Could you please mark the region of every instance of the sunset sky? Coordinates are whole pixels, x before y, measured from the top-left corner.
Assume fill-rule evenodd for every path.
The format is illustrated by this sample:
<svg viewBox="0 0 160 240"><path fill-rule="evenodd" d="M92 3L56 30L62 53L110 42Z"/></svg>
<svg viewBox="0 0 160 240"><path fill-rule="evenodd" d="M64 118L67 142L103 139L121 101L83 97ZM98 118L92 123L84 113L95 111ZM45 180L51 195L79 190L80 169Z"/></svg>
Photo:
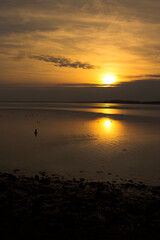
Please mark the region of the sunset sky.
<svg viewBox="0 0 160 240"><path fill-rule="evenodd" d="M0 0L0 100L96 100L115 99L160 100L160 0L50 0ZM114 76L116 80L112 85L106 85L103 81L105 75Z"/></svg>

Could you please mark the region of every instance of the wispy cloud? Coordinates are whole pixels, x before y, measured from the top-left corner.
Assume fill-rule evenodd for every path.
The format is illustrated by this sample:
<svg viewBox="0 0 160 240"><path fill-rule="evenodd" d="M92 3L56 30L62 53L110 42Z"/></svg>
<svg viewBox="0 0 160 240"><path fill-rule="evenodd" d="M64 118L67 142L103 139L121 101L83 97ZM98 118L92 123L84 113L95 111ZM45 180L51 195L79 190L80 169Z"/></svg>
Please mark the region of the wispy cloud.
<svg viewBox="0 0 160 240"><path fill-rule="evenodd" d="M84 63L79 61L74 61L74 62L67 58L63 57L59 57L45 56L30 56L30 58L46 62L53 63L54 66L59 67L77 68L88 69L93 69L97 68L97 67L88 63Z"/></svg>
<svg viewBox="0 0 160 240"><path fill-rule="evenodd" d="M9 81L23 81L26 83L35 81L58 83L64 80L64 82L78 82L85 81L90 83L92 79L97 82L102 74L111 73L117 75L121 73L125 74L122 79L124 80L159 79L152 74L159 74L160 54L159 40L160 38L160 1L142 0L82 0L78 1L72 0L45 0L47 1L39 0L6 0L4 1L0 0L0 53L1 71L0 82ZM83 71L82 75L77 75L76 69L94 69L99 65L101 70L87 71ZM39 66L42 62L47 64L43 64L43 69ZM131 74L140 76L126 77ZM151 76L141 76L149 73ZM70 69L67 73L66 69ZM58 67L51 67L49 65Z"/></svg>
<svg viewBox="0 0 160 240"><path fill-rule="evenodd" d="M140 80L144 80L142 79L147 80L160 80L160 74L145 74L143 75L128 75L122 76L124 75L119 75L119 77L127 79L132 79L132 81Z"/></svg>
<svg viewBox="0 0 160 240"><path fill-rule="evenodd" d="M144 75L145 77L152 78L156 78L160 79L160 74L158 75L151 75L147 74L149 75Z"/></svg>

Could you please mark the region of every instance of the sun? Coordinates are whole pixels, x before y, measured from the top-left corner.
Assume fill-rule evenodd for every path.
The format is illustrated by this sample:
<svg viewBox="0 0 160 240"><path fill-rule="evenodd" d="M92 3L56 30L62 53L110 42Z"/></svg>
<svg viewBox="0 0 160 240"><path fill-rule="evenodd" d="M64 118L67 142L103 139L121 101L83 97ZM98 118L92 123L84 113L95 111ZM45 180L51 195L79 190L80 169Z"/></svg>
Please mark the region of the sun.
<svg viewBox="0 0 160 240"><path fill-rule="evenodd" d="M106 75L103 79L103 83L108 84L109 84L109 85L114 83L116 80L116 78L115 77L110 75Z"/></svg>

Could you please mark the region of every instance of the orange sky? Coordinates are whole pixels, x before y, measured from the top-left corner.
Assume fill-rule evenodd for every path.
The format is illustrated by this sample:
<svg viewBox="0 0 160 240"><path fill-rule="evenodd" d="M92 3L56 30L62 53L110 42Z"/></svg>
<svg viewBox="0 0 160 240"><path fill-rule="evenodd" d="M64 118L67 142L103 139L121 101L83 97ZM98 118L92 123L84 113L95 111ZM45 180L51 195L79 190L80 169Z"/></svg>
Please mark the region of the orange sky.
<svg viewBox="0 0 160 240"><path fill-rule="evenodd" d="M40 0L18 0L12 1L6 0L0 2L0 85L4 85L35 86L45 86L61 84L74 84L78 86L82 84L103 84L102 79L107 75L111 75L116 76L117 83L126 81L145 80L160 80L160 22L160 1L140 0L83 0L79 1L73 0L48 0L44 1Z"/></svg>

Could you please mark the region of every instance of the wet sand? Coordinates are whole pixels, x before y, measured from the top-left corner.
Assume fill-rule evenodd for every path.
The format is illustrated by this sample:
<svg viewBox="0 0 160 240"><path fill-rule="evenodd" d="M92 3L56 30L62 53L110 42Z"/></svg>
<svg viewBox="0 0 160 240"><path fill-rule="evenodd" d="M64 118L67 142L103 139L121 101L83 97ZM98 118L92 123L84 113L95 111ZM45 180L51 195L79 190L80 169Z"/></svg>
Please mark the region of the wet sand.
<svg viewBox="0 0 160 240"><path fill-rule="evenodd" d="M74 179L65 181L58 175L53 175L49 177L42 173L33 177L21 176L14 174L0 173L0 206L1 218L0 216L1 235L5 239L71 239L75 239L79 240L84 239L129 239L133 240L138 239L160 239L160 186L147 186L142 183L135 183L131 180L126 183L117 184L113 182L95 182L87 181L83 178L79 180Z"/></svg>

